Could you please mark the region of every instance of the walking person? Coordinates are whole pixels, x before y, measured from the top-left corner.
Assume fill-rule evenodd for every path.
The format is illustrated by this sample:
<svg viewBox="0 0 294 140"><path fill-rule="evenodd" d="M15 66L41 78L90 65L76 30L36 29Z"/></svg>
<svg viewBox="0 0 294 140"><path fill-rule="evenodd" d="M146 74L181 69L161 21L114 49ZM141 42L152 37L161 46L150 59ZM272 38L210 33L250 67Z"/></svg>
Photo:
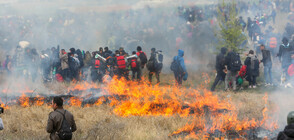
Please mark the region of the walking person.
<svg viewBox="0 0 294 140"><path fill-rule="evenodd" d="M52 106L54 111L49 114L46 130L49 134L50 132L50 140L55 140L68 139L72 139L72 132L75 132L77 128L76 129L76 124L74 118L74 116L68 111L63 108L63 99L60 97L54 97L52 102Z"/></svg>
<svg viewBox="0 0 294 140"><path fill-rule="evenodd" d="M184 51L179 49L178 52L178 56L175 56L173 59L173 61L170 68L171 68L171 69L174 73L175 78L176 82L176 85L181 86L183 80L186 81L188 77L188 73L186 68L183 56L184 56Z"/></svg>
<svg viewBox="0 0 294 140"><path fill-rule="evenodd" d="M161 63L159 62L157 53L155 48L152 48L151 50L151 54L150 58L147 63L147 68L149 71L149 81L151 85L152 81L153 74L155 74L155 76L157 80L157 84L161 83L160 82L160 75L162 67L162 61Z"/></svg>
<svg viewBox="0 0 294 140"><path fill-rule="evenodd" d="M279 53L277 55L282 64L282 68L283 72L281 78L281 84L282 84L289 79L289 76L287 72L289 65L290 67L291 61L291 52L293 51L293 47L290 44L287 38L285 36L282 40L282 45L280 45L279 49Z"/></svg>
<svg viewBox="0 0 294 140"><path fill-rule="evenodd" d="M223 47L222 49L221 47L221 51L216 57L216 66L215 66L217 73L217 75L213 84L211 88L211 91L214 91L215 89L215 88L220 81L224 81L225 79L226 73L224 72L226 68L225 67L225 55L227 51L227 48Z"/></svg>

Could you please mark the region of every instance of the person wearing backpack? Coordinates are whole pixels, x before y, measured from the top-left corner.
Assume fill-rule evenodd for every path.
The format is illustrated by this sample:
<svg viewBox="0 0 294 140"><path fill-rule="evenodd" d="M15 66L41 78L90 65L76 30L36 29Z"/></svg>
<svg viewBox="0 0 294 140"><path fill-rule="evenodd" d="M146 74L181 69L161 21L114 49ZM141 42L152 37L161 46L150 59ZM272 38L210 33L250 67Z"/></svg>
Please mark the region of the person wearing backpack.
<svg viewBox="0 0 294 140"><path fill-rule="evenodd" d="M132 78L133 82L137 77L137 81L140 81L141 79L141 71L142 73L141 67L141 63L140 59L137 55L135 51L133 51L132 54L133 57L130 57L128 60L128 67L130 67L132 72Z"/></svg>
<svg viewBox="0 0 294 140"><path fill-rule="evenodd" d="M225 79L225 90L227 91L229 88L229 83L231 82L233 86L233 89L235 92L236 88L236 77L238 73L238 70L239 72L242 65L241 60L239 54L231 50L230 50L226 57L225 58L225 64L227 67L227 73Z"/></svg>
<svg viewBox="0 0 294 140"><path fill-rule="evenodd" d="M173 59L173 61L170 68L171 68L171 69L174 73L175 79L176 81L176 85L180 86L181 84L182 86L182 80L186 81L188 77L188 75L185 64L183 56L184 56L184 51L179 49L178 52L178 56L175 56Z"/></svg>
<svg viewBox="0 0 294 140"><path fill-rule="evenodd" d="M137 54L136 52L137 55L141 61L141 68L143 69L145 66L148 60L147 61L147 56L145 52L143 52L141 46L138 46L137 49Z"/></svg>
<svg viewBox="0 0 294 140"><path fill-rule="evenodd" d="M72 53L69 53L69 65L71 73L71 80L75 79L76 80L78 81L79 79L79 75L80 63L79 59L78 59L76 54Z"/></svg>
<svg viewBox="0 0 294 140"><path fill-rule="evenodd" d="M116 51L116 62L115 60L116 64L116 68L118 77L119 80L121 77L125 77L126 80L129 80L127 73L126 67L126 63L124 53L121 52L123 51Z"/></svg>
<svg viewBox="0 0 294 140"><path fill-rule="evenodd" d="M220 81L224 81L225 79L226 73L223 71L226 69L225 66L225 55L227 52L227 48L223 47L222 49L221 47L221 51L216 57L216 66L215 66L217 73L217 75L213 84L211 88L211 91L214 91L215 89L215 88L219 82Z"/></svg>
<svg viewBox="0 0 294 140"><path fill-rule="evenodd" d="M68 111L63 108L63 99L60 97L57 96L53 98L52 105L54 111L49 113L46 130L49 134L50 132L50 140L71 140L72 138L72 132L75 132L77 128L76 125L74 118L74 116Z"/></svg>
<svg viewBox="0 0 294 140"><path fill-rule="evenodd" d="M264 71L265 83L266 81L265 86L269 86L273 84L272 79L272 65L271 54L269 50L266 50L264 45L262 44L260 47L262 54L262 60L259 62L262 62L264 66Z"/></svg>
<svg viewBox="0 0 294 140"><path fill-rule="evenodd" d="M249 88L256 88L256 79L259 75L259 61L256 55L254 55L254 51L252 50L250 50L248 55L247 58L246 58L244 63L247 67L247 78L249 82Z"/></svg>
<svg viewBox="0 0 294 140"><path fill-rule="evenodd" d="M150 84L152 83L152 77L154 73L157 80L157 83L160 83L160 74L162 66L160 69L159 63L157 57L156 49L154 48L151 49L151 54L150 58L147 63L147 68L149 71L149 78L148 76Z"/></svg>
<svg viewBox="0 0 294 140"><path fill-rule="evenodd" d="M93 59L92 58L91 69L91 76L92 82L97 82L95 81L99 80L97 81L101 83L105 72L104 71L104 64L99 58L98 59L99 55L98 53L95 53L95 55Z"/></svg>

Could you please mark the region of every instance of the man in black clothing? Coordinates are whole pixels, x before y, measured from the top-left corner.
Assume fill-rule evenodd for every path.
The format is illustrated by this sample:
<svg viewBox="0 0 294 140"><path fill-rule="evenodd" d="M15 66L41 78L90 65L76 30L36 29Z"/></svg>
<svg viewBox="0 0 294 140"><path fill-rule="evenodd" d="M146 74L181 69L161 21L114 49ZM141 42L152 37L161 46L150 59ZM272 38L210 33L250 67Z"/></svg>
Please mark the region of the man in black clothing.
<svg viewBox="0 0 294 140"><path fill-rule="evenodd" d="M293 140L294 138L294 111L292 111L288 114L287 119L287 125L284 130L285 131L280 132L278 135L277 140Z"/></svg>
<svg viewBox="0 0 294 140"><path fill-rule="evenodd" d="M147 64L147 68L149 71L149 82L152 83L152 77L154 73L157 80L157 83L160 83L160 76L159 76L161 71L162 70L157 67L158 61L156 55L157 57L156 53L156 49L154 48L151 49L151 54L150 59L149 59Z"/></svg>
<svg viewBox="0 0 294 140"><path fill-rule="evenodd" d="M291 61L291 53L293 50L293 48L288 41L288 40L285 36L282 40L283 44L281 45L280 45L279 49L279 53L276 55L278 56L280 61L281 61L282 65L283 72L286 76L286 80L290 78L289 77L287 72L289 65L290 67Z"/></svg>
<svg viewBox="0 0 294 140"><path fill-rule="evenodd" d="M263 63L264 67L264 75L266 83L266 86L271 85L272 85L272 65L271 54L269 50L266 50L264 45L262 44L260 47L260 49L262 53L262 58L261 62Z"/></svg>
<svg viewBox="0 0 294 140"><path fill-rule="evenodd" d="M215 88L219 82L220 81L224 81L225 79L226 73L223 71L226 69L225 66L225 55L227 51L227 48L223 47L222 49L221 47L221 51L216 57L216 66L215 66L217 73L217 75L213 84L211 88L211 91L214 91L215 89Z"/></svg>

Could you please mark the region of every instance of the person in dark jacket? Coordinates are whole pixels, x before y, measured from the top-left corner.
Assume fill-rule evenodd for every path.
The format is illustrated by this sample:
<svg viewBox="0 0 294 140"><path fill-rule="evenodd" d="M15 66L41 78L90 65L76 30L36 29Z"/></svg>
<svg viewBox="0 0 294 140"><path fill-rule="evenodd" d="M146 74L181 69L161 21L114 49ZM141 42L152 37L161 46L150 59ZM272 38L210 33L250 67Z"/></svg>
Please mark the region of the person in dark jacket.
<svg viewBox="0 0 294 140"><path fill-rule="evenodd" d="M272 81L272 65L271 54L269 50L266 50L264 45L262 44L260 47L260 49L262 53L262 58L261 62L263 63L264 67L264 75L266 84L264 85L268 86L273 84Z"/></svg>
<svg viewBox="0 0 294 140"><path fill-rule="evenodd" d="M74 116L68 111L64 109L63 108L63 99L60 97L54 97L52 102L52 106L54 110L53 112L50 112L47 123L46 131L49 133L50 133L50 140L59 140L59 136L57 134L58 132L61 128L63 120L63 115L64 115L66 120L69 124L73 133L74 132L77 130L76 124L74 118Z"/></svg>
<svg viewBox="0 0 294 140"><path fill-rule="evenodd" d="M221 51L216 57L216 66L215 66L217 73L217 75L213 84L211 88L211 91L214 91L215 89L215 88L219 82L220 81L224 81L225 79L226 73L223 71L226 69L225 66L225 55L227 51L227 48L223 47L222 49L221 47Z"/></svg>
<svg viewBox="0 0 294 140"><path fill-rule="evenodd" d="M147 68L149 71L149 82L152 83L152 77L154 73L157 80L157 83L160 83L160 75L161 69L158 69L157 66L158 61L156 55L156 49L154 48L151 49L151 54L150 59L149 59L147 64Z"/></svg>
<svg viewBox="0 0 294 140"><path fill-rule="evenodd" d="M91 76L92 82L96 82L98 79L98 83L99 81L101 84L102 80L102 79L105 73L104 63L98 58L99 54L97 52L92 60L91 65Z"/></svg>
<svg viewBox="0 0 294 140"><path fill-rule="evenodd" d="M141 79L141 71L142 73L141 66L141 62L139 57L137 56L135 51L134 51L132 52L132 56L136 56L134 57L132 57L128 59L128 67L130 67L132 72L132 79L133 81L137 80L139 82Z"/></svg>
<svg viewBox="0 0 294 140"><path fill-rule="evenodd" d="M173 59L173 61L179 61L179 63L184 72L185 73L180 73L176 71L174 71L174 74L177 86L178 85L182 85L182 80L186 81L188 77L188 73L186 68L183 56L184 56L184 51L179 49L178 52L178 56L175 56Z"/></svg>
<svg viewBox="0 0 294 140"><path fill-rule="evenodd" d="M109 49L107 46L104 48L104 52L103 57L106 58L108 58L106 57L112 55L112 51L110 50Z"/></svg>
<svg viewBox="0 0 294 140"><path fill-rule="evenodd" d="M233 71L231 66L232 62L231 61L234 55L235 57L237 54L237 53L231 50L229 50L229 52L225 58L225 64L227 67L227 73L225 77L225 89L226 91L229 90L229 83L231 82L233 86L233 89L235 92L236 88L236 77L238 73L238 71L234 70ZM241 65L240 66L241 68Z"/></svg>
<svg viewBox="0 0 294 140"><path fill-rule="evenodd" d="M249 88L256 88L256 78L258 77L259 73L259 60L258 60L256 55L254 55L254 51L252 50L250 50L248 55L247 58L246 58L244 63L247 67L247 78L249 82Z"/></svg>
<svg viewBox="0 0 294 140"><path fill-rule="evenodd" d="M279 53L277 55L282 64L283 74L281 75L285 75L286 80L290 78L289 77L287 73L287 70L291 63L291 53L293 50L293 48L288 41L288 40L285 36L282 40L282 45L280 45L279 49Z"/></svg>
<svg viewBox="0 0 294 140"><path fill-rule="evenodd" d="M288 114L287 119L287 125L284 129L284 130L279 133L277 139L278 140L290 140L294 139L294 111L292 111Z"/></svg>

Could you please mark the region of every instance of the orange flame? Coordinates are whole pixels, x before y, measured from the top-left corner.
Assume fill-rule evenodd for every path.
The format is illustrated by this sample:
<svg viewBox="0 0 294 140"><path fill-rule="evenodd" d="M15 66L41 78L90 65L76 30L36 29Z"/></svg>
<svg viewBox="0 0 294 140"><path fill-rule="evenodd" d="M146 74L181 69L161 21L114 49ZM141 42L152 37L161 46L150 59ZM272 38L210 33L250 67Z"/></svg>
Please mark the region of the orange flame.
<svg viewBox="0 0 294 140"><path fill-rule="evenodd" d="M76 106L81 107L82 101L80 98L76 97L71 97L69 101L69 105L72 106Z"/></svg>
<svg viewBox="0 0 294 140"><path fill-rule="evenodd" d="M29 97L28 97L23 93L21 97L20 97L18 101L19 101L20 105L23 107L29 107L30 106L29 101Z"/></svg>

